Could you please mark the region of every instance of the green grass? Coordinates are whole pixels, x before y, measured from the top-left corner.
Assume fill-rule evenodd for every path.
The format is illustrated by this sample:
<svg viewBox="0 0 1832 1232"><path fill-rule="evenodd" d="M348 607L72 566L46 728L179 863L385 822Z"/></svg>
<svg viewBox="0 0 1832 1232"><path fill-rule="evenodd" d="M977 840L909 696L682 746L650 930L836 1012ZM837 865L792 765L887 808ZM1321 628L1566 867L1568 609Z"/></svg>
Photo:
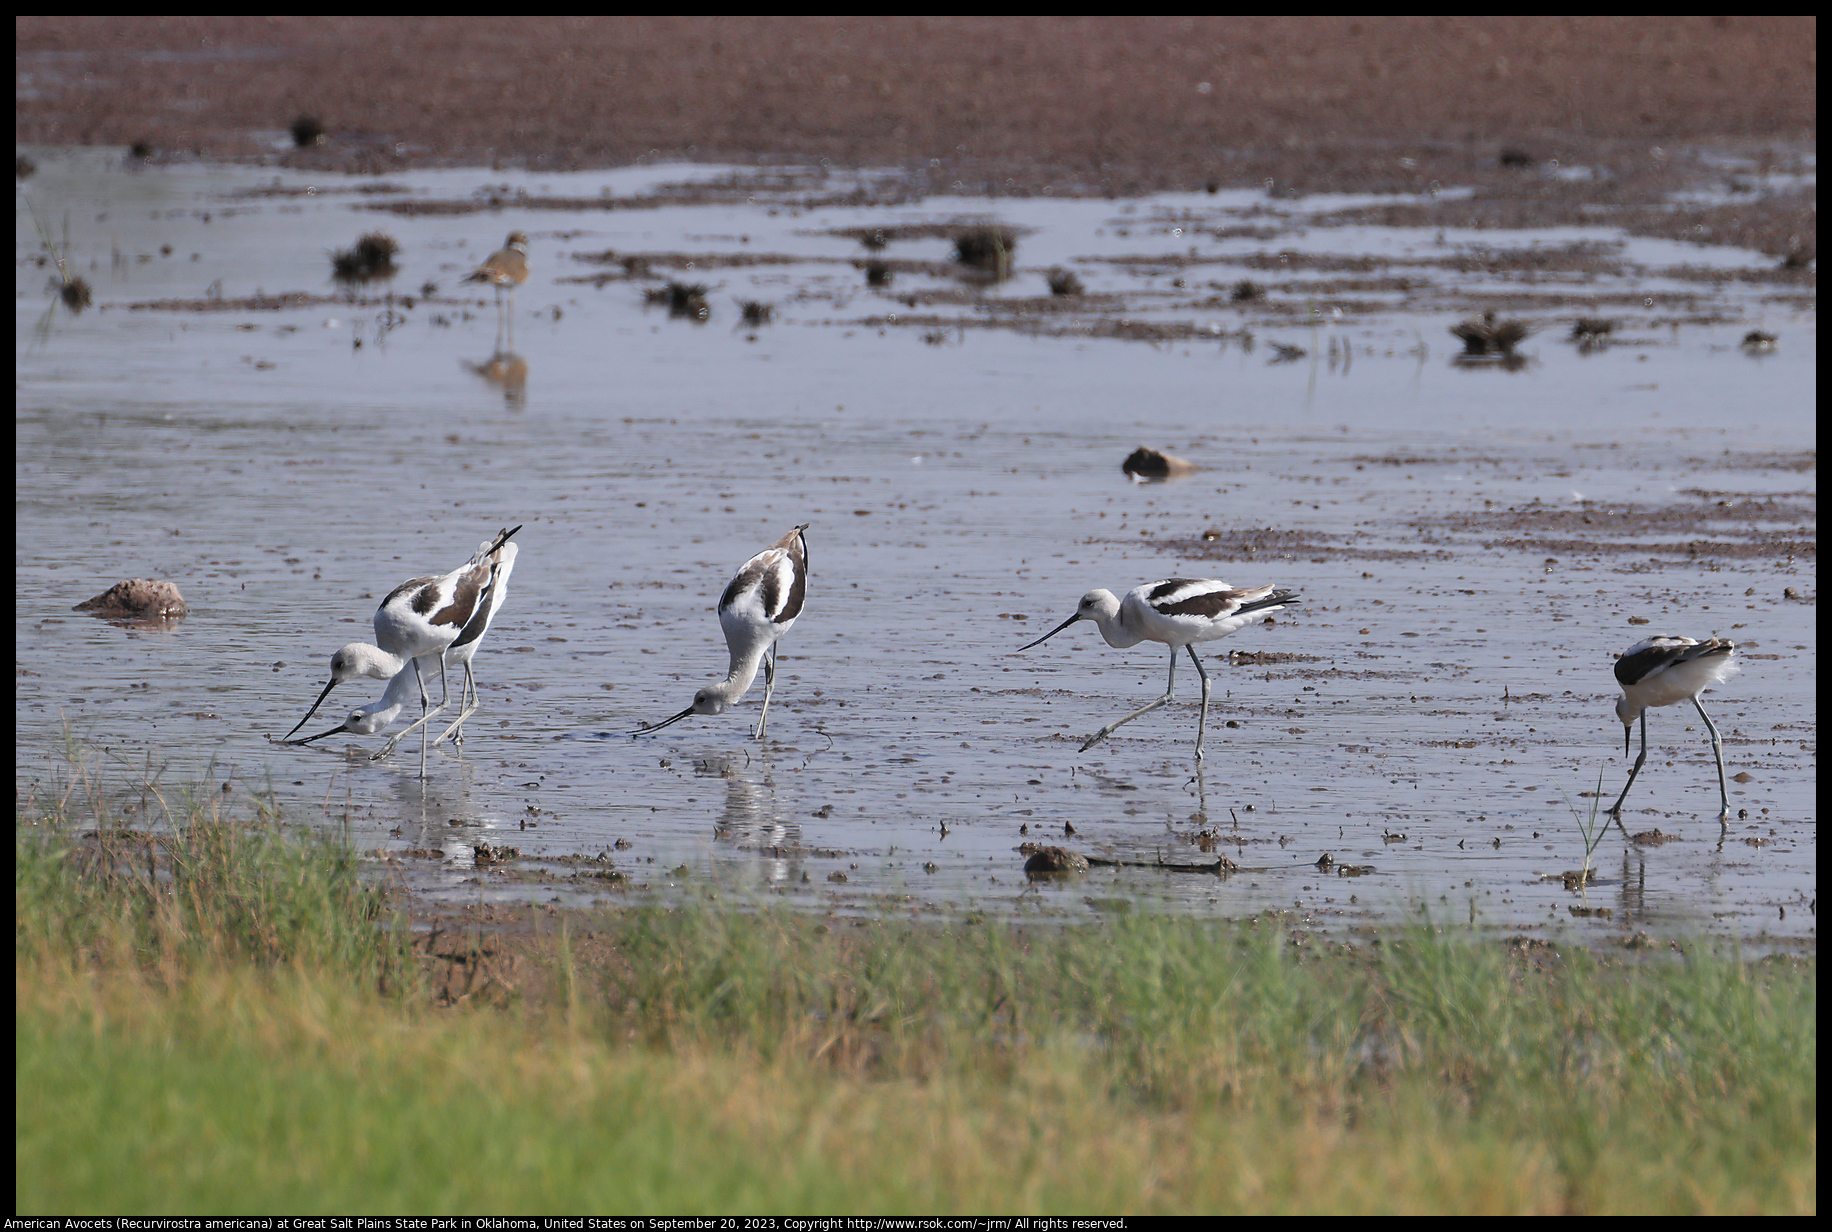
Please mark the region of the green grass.
<svg viewBox="0 0 1832 1232"><path fill-rule="evenodd" d="M944 1213L1812 1212L1816 1207L1816 961L1747 963L1704 948L1626 963L1575 950L1511 949L1464 934L1418 928L1349 948L1256 926L1135 913L1099 927L1053 930L986 921L953 925L827 921L777 910L606 911L534 951L553 978L518 980L519 998L440 1010L381 893L337 844L288 830L256 801L232 818L204 797L168 807L144 839L82 837L59 808L26 808L16 839L16 1187L20 1213Z"/></svg>

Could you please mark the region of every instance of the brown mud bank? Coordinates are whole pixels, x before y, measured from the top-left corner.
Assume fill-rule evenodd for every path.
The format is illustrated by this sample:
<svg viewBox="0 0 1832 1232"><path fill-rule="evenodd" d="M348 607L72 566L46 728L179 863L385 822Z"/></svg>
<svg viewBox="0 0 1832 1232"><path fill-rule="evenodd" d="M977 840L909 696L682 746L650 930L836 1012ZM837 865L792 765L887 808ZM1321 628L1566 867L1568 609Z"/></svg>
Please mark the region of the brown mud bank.
<svg viewBox="0 0 1832 1232"><path fill-rule="evenodd" d="M1432 205L1427 225L1541 225L1575 219L1586 207L1647 205L1646 228L1787 255L1813 243L1814 195L1672 214L1654 207L1680 183L1712 173L1694 150L1811 144L1816 138L1816 21L1813 17L1544 18L1154 17L625 18L177 17L17 17L15 139L22 143L130 146L138 157L237 160L373 174L426 165L485 164L536 170L585 169L661 159L901 168L915 193L1126 195L1252 184L1286 192L1424 192L1436 184L1475 185L1476 198Z"/></svg>

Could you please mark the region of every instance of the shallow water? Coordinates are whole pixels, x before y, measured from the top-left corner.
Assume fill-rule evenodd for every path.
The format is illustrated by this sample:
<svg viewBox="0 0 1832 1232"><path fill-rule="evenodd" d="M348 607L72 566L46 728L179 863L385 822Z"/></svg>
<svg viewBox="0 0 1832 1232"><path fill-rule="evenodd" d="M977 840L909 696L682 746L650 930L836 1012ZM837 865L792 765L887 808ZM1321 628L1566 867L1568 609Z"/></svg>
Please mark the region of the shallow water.
<svg viewBox="0 0 1832 1232"><path fill-rule="evenodd" d="M1083 916L1150 902L1232 917L1273 910L1324 928L1427 917L1577 935L1724 933L1754 943L1815 938L1816 313L1809 298L1761 281L1761 255L1629 238L1612 231L1430 233L1343 221L1361 201L1208 194L1145 201L898 199L814 174L661 200L659 187L745 174L683 166L519 179L475 170L346 182L244 168L125 168L104 153L38 151L23 195L95 288L95 308L49 311L42 241L22 204L16 229L16 773L21 792L53 791L66 775L65 732L103 756L124 793L152 766L167 784L259 789L349 830L429 895L571 901L652 891L783 896L821 909ZM368 635L373 606L400 579L454 567L500 526L518 523L522 550L507 602L476 661L484 703L464 748L366 761L383 737L276 746L322 687L331 650ZM1205 767L1195 776L1196 679L1185 660L1177 700L1082 755L1082 738L1162 690L1164 649L1110 650L1089 627L1013 653L1068 615L1081 593L1169 576L1299 588L1303 606L1206 649L1214 688ZM1605 837L1588 919L1553 874L1576 867L1599 770L1607 805L1624 777L1611 659L1650 632L1736 638L1745 670L1705 703L1724 734L1734 820L1720 843L1710 748L1690 706L1650 713L1650 754L1624 821L1680 840L1652 847ZM798 522L811 522L807 612L784 642L767 742L749 740L762 684L733 712L631 739L725 670L713 601L743 559ZM374 228L402 243L394 289L267 310L202 303L295 292L334 297L326 254ZM1016 847L1032 839L1126 860L1206 861L1200 831L1243 868L1227 878L1129 867L1032 885ZM176 580L192 610L169 629L121 628L69 608L132 575ZM1015 277L984 287L952 275L943 225L988 216L1022 230ZM458 280L514 227L531 235L533 271L500 351L494 307ZM1519 371L1457 364L1448 326L1486 306L1537 324ZM704 325L644 304L648 280L574 257L610 251L710 288ZM1133 484L1118 464L1138 444L1172 451L1204 469L1168 484ZM881 256L900 264L888 290L866 287L854 228L909 228ZM1577 315L1615 317L1617 342L1585 354L1563 339ZM1074 269L1090 294L1073 310L1048 298L1043 270ZM467 212L383 213L376 204L488 201L512 204ZM324 726L382 691L366 680L334 691ZM518 847L521 860L475 865L481 841ZM738 299L773 303L771 323L743 327ZM1772 353L1737 345L1757 325L1781 336ZM1269 293L1243 306L1228 291L1244 277Z"/></svg>

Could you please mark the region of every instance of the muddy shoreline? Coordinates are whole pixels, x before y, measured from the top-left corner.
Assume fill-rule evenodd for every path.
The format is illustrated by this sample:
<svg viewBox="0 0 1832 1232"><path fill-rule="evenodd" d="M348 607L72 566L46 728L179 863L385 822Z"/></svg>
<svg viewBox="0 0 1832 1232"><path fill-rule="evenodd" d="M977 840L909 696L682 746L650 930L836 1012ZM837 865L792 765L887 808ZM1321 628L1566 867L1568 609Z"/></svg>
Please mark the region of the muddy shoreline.
<svg viewBox="0 0 1832 1232"><path fill-rule="evenodd" d="M1741 209L1655 210L1661 196L1711 170L1701 150L1808 150L1816 139L1816 20L1810 17L1546 18L780 18L460 19L128 16L16 18L16 141L27 144L121 145L149 158L227 160L370 174L444 164L563 171L675 160L896 169L912 193L1116 195L1269 184L1275 192L1425 192L1435 184L1475 186L1476 197L1429 206L1425 225L1557 225L1599 206L1648 208L1635 227L1787 255L1813 244L1816 198L1766 196ZM296 149L287 129L305 115L324 127L320 142Z"/></svg>

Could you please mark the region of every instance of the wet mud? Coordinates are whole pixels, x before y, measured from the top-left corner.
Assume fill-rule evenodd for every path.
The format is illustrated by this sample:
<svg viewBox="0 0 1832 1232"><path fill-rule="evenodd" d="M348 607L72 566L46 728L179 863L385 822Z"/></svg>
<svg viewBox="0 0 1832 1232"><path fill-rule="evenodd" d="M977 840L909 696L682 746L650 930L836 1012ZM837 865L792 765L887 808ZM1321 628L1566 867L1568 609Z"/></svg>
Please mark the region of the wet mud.
<svg viewBox="0 0 1832 1232"><path fill-rule="evenodd" d="M1726 933L1758 947L1811 941L1816 900L1816 310L1813 269L1784 238L1812 176L1807 150L1685 147L1608 200L1559 187L1626 175L1534 147L1394 198L1332 199L1209 178L1137 201L1045 194L1047 176L989 197L931 196L930 168L640 166L605 172L437 171L394 159L384 181L338 179L311 161L347 155L331 116L328 145L262 168L34 147L17 230L17 780L22 792L57 790L67 738L173 780L264 791L342 831L417 894L453 909L557 911L598 901L777 898L833 913L1081 919L1145 905L1343 930L1426 917L1631 946L1651 936ZM381 764L355 739L295 750L272 746L321 686L324 654L360 636L385 589L509 520L528 523L513 592L476 661L482 703L463 752L403 749ZM1300 589L1303 606L1204 649L1213 685L1206 763L1194 765L1195 687L1083 755L1087 734L1163 691L1162 647L1115 651L1090 633L1015 654L1092 587L1213 574ZM1747 669L1708 703L1725 734L1734 819L1720 840L1709 746L1689 710L1650 714L1650 755L1623 817L1580 876L1585 821L1625 775L1610 662L1648 631L1734 637ZM758 697L637 742L628 733L674 710L727 662L712 606L734 567L788 525L806 521L814 567L806 615L784 642L767 742L747 738ZM179 580L191 613L175 628L122 628L72 615L87 579L144 573ZM531 275L507 318L460 282L514 228L529 233ZM338 288L329 256L384 219L399 247L384 286ZM1456 325L1486 313L1526 323L1509 365L1462 366ZM1192 468L1139 484L1120 465L1141 443ZM1032 881L1026 844L1061 848L1088 871ZM1004 230L989 270L962 262L957 237L987 224ZM1680 241L1636 219L1663 193L1694 220ZM1776 228L1729 246L1713 218L1739 210ZM84 276L95 301L80 317L60 306L60 272ZM1153 870L1225 859L1227 877ZM697 286L688 314L649 302ZM1082 187L1149 180L1139 165Z"/></svg>

